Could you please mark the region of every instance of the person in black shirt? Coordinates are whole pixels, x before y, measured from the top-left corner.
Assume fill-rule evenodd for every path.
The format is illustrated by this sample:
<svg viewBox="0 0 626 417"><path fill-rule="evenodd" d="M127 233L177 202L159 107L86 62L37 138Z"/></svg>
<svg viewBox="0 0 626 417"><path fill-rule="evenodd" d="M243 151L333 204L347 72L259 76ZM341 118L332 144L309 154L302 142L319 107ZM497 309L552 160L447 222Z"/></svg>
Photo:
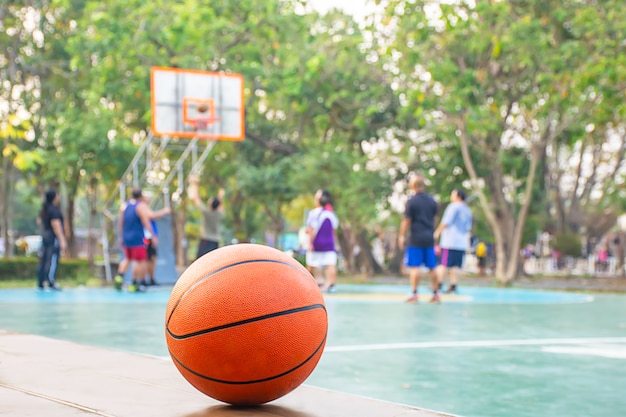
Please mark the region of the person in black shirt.
<svg viewBox="0 0 626 417"><path fill-rule="evenodd" d="M425 191L425 178L422 174L411 173L409 177L409 187L414 193L407 203L403 220L400 227L399 242L400 249L405 249L404 265L408 268L412 292L406 301L413 303L418 301L418 292L420 267L424 266L429 269L429 273L431 280L433 295L430 303L440 303L440 298L438 292L439 287L435 269L437 265L434 243L435 222L438 210L438 206L430 194ZM408 231L409 238L408 244L405 244L405 237Z"/></svg>
<svg viewBox="0 0 626 417"><path fill-rule="evenodd" d="M66 248L66 241L64 233L64 229L63 216L59 207L60 197L56 190L50 189L45 194L45 200L42 206L39 218L42 231L42 245L40 261L37 273L37 281L38 289L44 289L44 283L47 282L50 290L60 290L55 278L60 255Z"/></svg>

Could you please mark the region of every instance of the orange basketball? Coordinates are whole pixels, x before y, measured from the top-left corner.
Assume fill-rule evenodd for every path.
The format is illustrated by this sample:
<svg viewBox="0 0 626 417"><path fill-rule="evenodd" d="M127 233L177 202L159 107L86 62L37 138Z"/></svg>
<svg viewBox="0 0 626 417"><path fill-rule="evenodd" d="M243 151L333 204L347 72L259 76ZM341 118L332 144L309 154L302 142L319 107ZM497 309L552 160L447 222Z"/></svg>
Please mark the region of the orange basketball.
<svg viewBox="0 0 626 417"><path fill-rule="evenodd" d="M315 280L305 268L289 255L267 246L252 244L238 244L223 247L208 253L191 264L183 273L172 290L166 310L166 340L173 362L185 379L202 392L215 399L236 405L257 405L277 399L299 386L312 372L320 359L325 345L328 325L324 299Z"/></svg>

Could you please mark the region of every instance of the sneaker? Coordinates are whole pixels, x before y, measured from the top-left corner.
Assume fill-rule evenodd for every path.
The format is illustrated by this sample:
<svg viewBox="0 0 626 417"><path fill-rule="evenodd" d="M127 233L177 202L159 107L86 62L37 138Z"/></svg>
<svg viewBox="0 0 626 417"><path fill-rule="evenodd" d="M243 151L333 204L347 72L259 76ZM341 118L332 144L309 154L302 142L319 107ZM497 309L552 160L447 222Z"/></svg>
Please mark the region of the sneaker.
<svg viewBox="0 0 626 417"><path fill-rule="evenodd" d="M128 291L132 293L139 292L144 292L146 291L146 287L143 285L139 284L130 284L128 287Z"/></svg>
<svg viewBox="0 0 626 417"><path fill-rule="evenodd" d="M330 293L335 293L337 290L334 284L332 285L331 285L327 288L327 292Z"/></svg>
<svg viewBox="0 0 626 417"><path fill-rule="evenodd" d="M437 304L441 303L440 295L438 293L434 293L430 301L430 303L434 303Z"/></svg>
<svg viewBox="0 0 626 417"><path fill-rule="evenodd" d="M410 303L417 303L418 301L418 295L416 294L411 294L407 299L406 297L405 302Z"/></svg>
<svg viewBox="0 0 626 417"><path fill-rule="evenodd" d="M157 286L159 285L155 280L151 278L149 281L147 281L146 285L149 286Z"/></svg>
<svg viewBox="0 0 626 417"><path fill-rule="evenodd" d="M61 291L61 287L58 284L54 283L49 285L49 290L54 291Z"/></svg>
<svg viewBox="0 0 626 417"><path fill-rule="evenodd" d="M457 290L456 285L451 285L445 292L446 294L457 293Z"/></svg>
<svg viewBox="0 0 626 417"><path fill-rule="evenodd" d="M116 290L120 291L122 290L123 282L124 281L122 276L118 275L114 277L114 286Z"/></svg>

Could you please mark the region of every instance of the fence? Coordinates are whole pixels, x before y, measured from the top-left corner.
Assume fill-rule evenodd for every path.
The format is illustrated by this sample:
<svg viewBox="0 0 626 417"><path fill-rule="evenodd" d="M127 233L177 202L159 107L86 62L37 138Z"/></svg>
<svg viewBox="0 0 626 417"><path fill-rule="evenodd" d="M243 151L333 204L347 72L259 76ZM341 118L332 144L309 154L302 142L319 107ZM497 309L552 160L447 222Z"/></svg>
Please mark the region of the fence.
<svg viewBox="0 0 626 417"><path fill-rule="evenodd" d="M565 257L560 260L551 257L539 258L532 257L526 260L524 267L525 272L532 275L549 275L602 276L610 276L619 275L624 272L623 267L618 268L618 257L608 257L607 263L599 263L594 255L587 258L581 258ZM465 260L463 269L468 272L478 272L477 257L473 254L467 254ZM487 267L487 272L491 274L493 267L493 261Z"/></svg>

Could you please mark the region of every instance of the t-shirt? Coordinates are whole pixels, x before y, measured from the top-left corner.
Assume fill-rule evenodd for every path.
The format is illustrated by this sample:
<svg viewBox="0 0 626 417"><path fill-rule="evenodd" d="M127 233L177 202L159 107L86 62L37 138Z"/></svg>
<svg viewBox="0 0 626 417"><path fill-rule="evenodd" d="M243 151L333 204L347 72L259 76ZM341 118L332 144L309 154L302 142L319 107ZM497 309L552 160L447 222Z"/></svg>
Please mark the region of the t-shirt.
<svg viewBox="0 0 626 417"><path fill-rule="evenodd" d="M410 219L410 233L408 246L426 248L434 246L434 224L438 209L437 204L430 194L423 192L419 192L409 199L406 206L405 214L405 218Z"/></svg>
<svg viewBox="0 0 626 417"><path fill-rule="evenodd" d="M479 242L476 248L476 256L479 257L484 257L486 256L487 248L485 242Z"/></svg>
<svg viewBox="0 0 626 417"><path fill-rule="evenodd" d="M205 206L202 206L201 209L202 214L201 231L200 235L201 239L216 242L220 242L220 226L224 213L220 210L213 210Z"/></svg>
<svg viewBox="0 0 626 417"><path fill-rule="evenodd" d="M462 202L454 202L449 204L444 212L442 220L446 227L441 234L440 246L445 249L459 250L463 251L467 249L469 239L467 234L470 232L472 224L472 215L470 210L466 204Z"/></svg>
<svg viewBox="0 0 626 417"><path fill-rule="evenodd" d="M61 224L61 230L64 227L63 222L63 216L59 207L55 205L49 205L42 221L43 231L42 239L51 242L56 236L52 227L52 220L60 220Z"/></svg>
<svg viewBox="0 0 626 417"><path fill-rule="evenodd" d="M306 225L312 228L314 236L313 241L313 251L318 252L335 252L334 230L338 228L339 223L337 217L333 211L318 207L309 212Z"/></svg>
<svg viewBox="0 0 626 417"><path fill-rule="evenodd" d="M122 234L123 238L123 245L126 247L135 247L144 245L144 228L140 218L137 213L136 210L139 203L135 200L131 200L126 205L122 213L123 219L123 230Z"/></svg>

